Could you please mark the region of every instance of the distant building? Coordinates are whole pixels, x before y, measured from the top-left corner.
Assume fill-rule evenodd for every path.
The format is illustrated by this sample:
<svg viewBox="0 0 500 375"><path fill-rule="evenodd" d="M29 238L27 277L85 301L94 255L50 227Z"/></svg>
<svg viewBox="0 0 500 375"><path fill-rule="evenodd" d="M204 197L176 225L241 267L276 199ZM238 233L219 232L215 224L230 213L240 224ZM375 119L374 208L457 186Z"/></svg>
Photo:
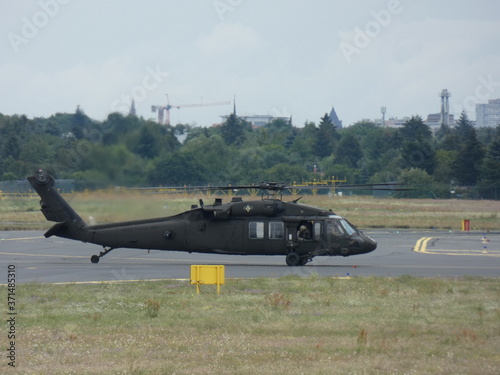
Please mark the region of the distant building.
<svg viewBox="0 0 500 375"><path fill-rule="evenodd" d="M441 99L441 113L428 114L426 122L425 120L424 123L429 126L434 133L440 129L441 125L445 125L452 126L454 125L454 115L450 114L449 107L449 98L451 97L451 93L446 89L444 89L438 94Z"/></svg>
<svg viewBox="0 0 500 375"><path fill-rule="evenodd" d="M291 122L291 117L277 117L269 115L254 115L242 116L238 115L238 118L242 119L248 122L253 126L251 127L262 127L276 119L282 120L287 122ZM222 117L223 121L225 121L228 119L229 115L224 115L220 117Z"/></svg>
<svg viewBox="0 0 500 375"><path fill-rule="evenodd" d="M403 126L406 121L410 119L410 117L405 117L401 119L400 119L396 117L389 117L389 119L381 120L383 119L375 119L373 120L365 119L362 121L367 121L374 122L377 126L391 128L399 128Z"/></svg>
<svg viewBox="0 0 500 375"><path fill-rule="evenodd" d="M437 131L440 127L443 122L442 117L442 113L437 113L433 114L429 114L427 117L426 121L423 122L430 127L433 132ZM452 127L455 122L453 114L448 114L448 121L444 123Z"/></svg>
<svg viewBox="0 0 500 375"><path fill-rule="evenodd" d="M342 129L343 127L342 122L338 117L333 106L330 112L329 117L332 122L338 129Z"/></svg>
<svg viewBox="0 0 500 375"><path fill-rule="evenodd" d="M476 127L495 127L500 124L500 99L492 99L486 104L476 104Z"/></svg>
<svg viewBox="0 0 500 375"><path fill-rule="evenodd" d="M136 111L135 102L136 101L132 100L129 112L130 117L131 116L136 116Z"/></svg>

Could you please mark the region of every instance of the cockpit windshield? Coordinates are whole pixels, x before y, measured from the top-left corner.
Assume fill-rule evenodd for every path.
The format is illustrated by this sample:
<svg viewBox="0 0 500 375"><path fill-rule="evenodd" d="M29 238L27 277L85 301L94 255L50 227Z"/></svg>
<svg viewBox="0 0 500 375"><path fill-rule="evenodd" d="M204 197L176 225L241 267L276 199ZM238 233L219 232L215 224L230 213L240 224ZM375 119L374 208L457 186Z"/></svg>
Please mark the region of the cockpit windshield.
<svg viewBox="0 0 500 375"><path fill-rule="evenodd" d="M353 234L357 233L356 229L355 229L344 219L339 218L339 219L336 218L326 221L326 235L329 240L334 240L335 238L342 237L350 236Z"/></svg>
<svg viewBox="0 0 500 375"><path fill-rule="evenodd" d="M357 232L356 231L346 220L342 219L341 218L340 222L343 227L349 236L353 234Z"/></svg>

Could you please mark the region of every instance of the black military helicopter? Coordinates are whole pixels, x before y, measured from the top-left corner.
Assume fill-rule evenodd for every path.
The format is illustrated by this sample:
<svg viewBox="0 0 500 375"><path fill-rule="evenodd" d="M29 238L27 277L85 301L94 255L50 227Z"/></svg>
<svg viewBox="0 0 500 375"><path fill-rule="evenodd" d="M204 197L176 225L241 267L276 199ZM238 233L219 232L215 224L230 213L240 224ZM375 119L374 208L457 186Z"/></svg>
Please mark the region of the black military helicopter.
<svg viewBox="0 0 500 375"><path fill-rule="evenodd" d="M377 243L357 229L344 218L332 212L298 203L299 198L289 202L282 201L282 191L288 187L280 183L262 183L258 185L241 186L237 188L261 189L265 192L259 200L245 201L240 197L233 197L230 202L224 204L220 198L216 198L214 204L204 204L200 198L199 205L192 206L190 210L168 217L130 221L98 225L87 225L54 188L55 181L46 171L38 170L35 175L26 178L40 196L41 210L47 220L57 223L45 233L45 237L55 236L87 242L103 246L103 251L91 257L91 263L98 263L101 257L118 248L133 248L208 253L250 255L282 255L286 257L286 264L290 266L303 266L317 256L348 256L368 253L376 249Z"/></svg>

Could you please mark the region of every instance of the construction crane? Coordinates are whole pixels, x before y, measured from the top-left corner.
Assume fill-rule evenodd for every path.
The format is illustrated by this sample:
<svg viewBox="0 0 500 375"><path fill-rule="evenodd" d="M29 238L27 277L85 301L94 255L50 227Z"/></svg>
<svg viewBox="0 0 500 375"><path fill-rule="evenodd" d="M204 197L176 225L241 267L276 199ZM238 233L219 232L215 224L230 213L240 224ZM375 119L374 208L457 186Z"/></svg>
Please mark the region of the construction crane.
<svg viewBox="0 0 500 375"><path fill-rule="evenodd" d="M165 119L165 125L170 125L170 109L174 108L181 109L179 108L198 107L205 106L224 105L231 104L231 101L226 101L206 103L201 102L199 103L190 104L172 105L169 100L168 94L166 94L167 103L165 106L159 105L152 105L151 108L152 112L158 112L158 123L163 125L164 113L166 114Z"/></svg>

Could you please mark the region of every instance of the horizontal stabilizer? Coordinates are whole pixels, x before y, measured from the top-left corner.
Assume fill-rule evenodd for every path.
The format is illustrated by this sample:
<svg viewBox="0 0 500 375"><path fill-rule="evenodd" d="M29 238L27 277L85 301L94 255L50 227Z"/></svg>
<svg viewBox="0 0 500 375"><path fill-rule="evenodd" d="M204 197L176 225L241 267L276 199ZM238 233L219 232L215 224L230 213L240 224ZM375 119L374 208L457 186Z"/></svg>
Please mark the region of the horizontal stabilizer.
<svg viewBox="0 0 500 375"><path fill-rule="evenodd" d="M61 209L56 210L42 206L41 211L44 215L45 217L48 221L61 222L66 221L67 217L66 213ZM42 202L41 200L41 204L44 204L43 200Z"/></svg>
<svg viewBox="0 0 500 375"><path fill-rule="evenodd" d="M67 227L67 223L65 222L59 222L52 227L44 234L45 238L52 237L50 236L57 235L63 229Z"/></svg>

